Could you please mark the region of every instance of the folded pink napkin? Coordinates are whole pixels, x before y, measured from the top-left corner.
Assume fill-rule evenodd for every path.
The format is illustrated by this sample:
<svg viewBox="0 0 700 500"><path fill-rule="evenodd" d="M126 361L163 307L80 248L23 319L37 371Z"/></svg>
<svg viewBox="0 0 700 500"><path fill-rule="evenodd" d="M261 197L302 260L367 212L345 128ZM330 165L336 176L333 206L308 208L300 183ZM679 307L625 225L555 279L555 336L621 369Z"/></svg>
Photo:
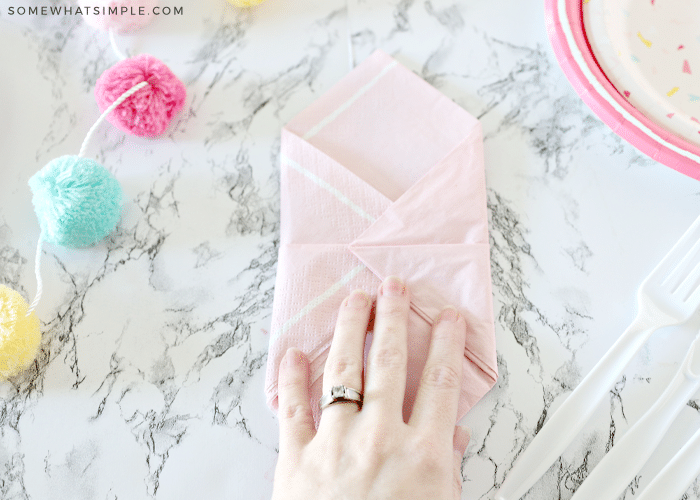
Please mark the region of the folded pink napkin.
<svg viewBox="0 0 700 500"><path fill-rule="evenodd" d="M307 354L311 365L312 403L317 423L324 367L340 303L353 289L360 288L373 296L384 277L399 275L410 287L409 358L404 418L410 414L427 353L432 322L445 305L453 304L468 321L468 333L464 350L463 379L459 408L459 419L492 387L497 379L481 126L477 120L445 96L383 52L377 51L283 128L281 150L281 236L266 379L267 400L271 408L277 409L277 380L280 361L288 348L294 345Z"/></svg>

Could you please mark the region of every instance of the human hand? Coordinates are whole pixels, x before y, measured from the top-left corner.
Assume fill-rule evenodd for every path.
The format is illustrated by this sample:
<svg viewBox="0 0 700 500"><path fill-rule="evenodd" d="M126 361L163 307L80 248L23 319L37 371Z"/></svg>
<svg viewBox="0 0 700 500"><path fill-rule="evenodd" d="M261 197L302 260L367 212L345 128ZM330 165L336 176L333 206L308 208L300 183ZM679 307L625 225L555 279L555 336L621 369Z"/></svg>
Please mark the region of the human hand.
<svg viewBox="0 0 700 500"><path fill-rule="evenodd" d="M469 440L468 430L455 426L459 391L462 379L462 361L466 332L466 321L452 308L445 308L433 327L429 353L410 420L406 424L402 417L407 365L407 327L410 298L408 290L398 278L389 277L380 286L377 298L373 340L367 360L367 373L363 378L363 354L372 301L363 291L356 290L344 300L340 308L334 336L324 370L323 393L327 394L334 385L342 385L365 392L362 408L353 402L336 403L325 408L316 432L309 400L309 365L304 353L295 348L289 349L281 362L279 377L279 405L280 445L272 500L450 500L459 499L461 494L461 461Z"/></svg>

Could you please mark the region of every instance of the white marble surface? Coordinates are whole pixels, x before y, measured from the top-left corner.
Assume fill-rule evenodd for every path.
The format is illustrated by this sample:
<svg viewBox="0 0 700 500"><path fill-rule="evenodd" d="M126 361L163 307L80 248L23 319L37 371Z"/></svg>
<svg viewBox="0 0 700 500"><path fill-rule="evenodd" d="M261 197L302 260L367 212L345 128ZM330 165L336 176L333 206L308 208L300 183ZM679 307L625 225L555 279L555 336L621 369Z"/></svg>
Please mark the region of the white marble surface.
<svg viewBox="0 0 700 500"><path fill-rule="evenodd" d="M160 5L184 6L184 16L162 17L135 34L116 37L120 48L132 54L148 52L163 60L188 86L187 106L168 135L154 140L137 139L103 124L87 153L108 166L121 182L128 198L122 223L112 237L88 251L45 246L43 257L45 295L38 309L44 333L41 353L36 365L14 380L0 383L0 498L7 500L265 499L270 497L278 440L277 421L264 404L263 387L279 228L279 128L378 47L389 53L482 120L484 130L497 338L501 376L498 384L464 419L474 432L463 465L464 499L491 499L516 457L555 408L614 341L635 315L635 287L700 212L700 184L642 155L607 129L579 100L557 66L545 34L541 1L500 0L270 0L251 11L239 11L221 0L181 0ZM26 180L52 158L76 152L99 112L91 94L96 78L116 61L106 34L88 27L79 16L10 16L9 5L71 5L66 1L0 1L0 277L0 281L32 298L35 288L32 260L39 232ZM694 335L692 326L659 331L629 368L579 437L525 499L567 499L605 452L666 387ZM688 403L663 443L624 497L629 500L700 425L700 398ZM700 500L700 481L696 481L684 498Z"/></svg>

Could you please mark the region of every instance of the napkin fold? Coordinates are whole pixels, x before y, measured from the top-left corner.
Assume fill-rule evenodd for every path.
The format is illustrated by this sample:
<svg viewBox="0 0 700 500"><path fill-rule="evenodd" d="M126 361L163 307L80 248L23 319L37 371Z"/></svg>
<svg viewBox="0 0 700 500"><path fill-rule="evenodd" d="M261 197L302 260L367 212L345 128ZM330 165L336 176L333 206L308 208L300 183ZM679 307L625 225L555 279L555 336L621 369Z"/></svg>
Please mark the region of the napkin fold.
<svg viewBox="0 0 700 500"><path fill-rule="evenodd" d="M310 362L312 406L316 423L320 417L317 402L321 395L323 369L332 338L340 302L357 287L373 296L386 276L397 275L407 283L411 293L411 311L409 315L409 357L403 419L409 418L427 354L433 320L448 303L456 307L466 319L468 327L463 363L463 378L458 411L458 420L497 382L497 368L492 303L482 136L479 121L382 51L377 51L283 128L281 142L281 235L266 378L267 405L277 410L277 380L281 359L288 348L294 346L305 352Z"/></svg>

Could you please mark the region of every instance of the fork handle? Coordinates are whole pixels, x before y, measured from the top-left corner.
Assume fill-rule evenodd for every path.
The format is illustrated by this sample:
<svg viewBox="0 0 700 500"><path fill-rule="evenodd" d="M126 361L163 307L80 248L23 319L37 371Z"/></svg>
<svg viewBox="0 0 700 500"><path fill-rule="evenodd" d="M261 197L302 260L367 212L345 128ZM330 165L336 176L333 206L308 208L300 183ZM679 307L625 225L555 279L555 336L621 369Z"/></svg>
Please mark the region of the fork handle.
<svg viewBox="0 0 700 500"><path fill-rule="evenodd" d="M697 390L700 384L700 335L692 345L681 367L663 393L652 406L622 437L603 458L575 493L571 500L614 500L618 498L651 456L673 422L687 402ZM672 498L666 495L662 498Z"/></svg>
<svg viewBox="0 0 700 500"><path fill-rule="evenodd" d="M674 499L681 498L684 493L693 481L700 473L700 428L692 437L641 493L636 500L657 500L660 498L670 498Z"/></svg>
<svg viewBox="0 0 700 500"><path fill-rule="evenodd" d="M517 500L523 496L548 469L570 443L587 422L601 400L618 379L623 370L655 330L665 325L650 319L647 315L640 312L632 323L556 411L520 456L496 495L494 500Z"/></svg>

